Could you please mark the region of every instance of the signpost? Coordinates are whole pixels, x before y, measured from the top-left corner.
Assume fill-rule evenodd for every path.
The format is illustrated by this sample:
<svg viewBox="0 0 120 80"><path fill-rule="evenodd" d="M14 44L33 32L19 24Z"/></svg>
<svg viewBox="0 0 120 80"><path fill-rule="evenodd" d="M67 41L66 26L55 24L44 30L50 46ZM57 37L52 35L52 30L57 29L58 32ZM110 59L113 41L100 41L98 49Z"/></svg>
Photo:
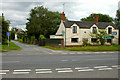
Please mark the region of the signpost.
<svg viewBox="0 0 120 80"><path fill-rule="evenodd" d="M64 48L65 46L65 31L62 31L62 35L64 36Z"/></svg>
<svg viewBox="0 0 120 80"><path fill-rule="evenodd" d="M8 40L8 48L9 46L9 40L10 32L7 32Z"/></svg>
<svg viewBox="0 0 120 80"><path fill-rule="evenodd" d="M103 39L114 39L116 37L112 36L102 36Z"/></svg>

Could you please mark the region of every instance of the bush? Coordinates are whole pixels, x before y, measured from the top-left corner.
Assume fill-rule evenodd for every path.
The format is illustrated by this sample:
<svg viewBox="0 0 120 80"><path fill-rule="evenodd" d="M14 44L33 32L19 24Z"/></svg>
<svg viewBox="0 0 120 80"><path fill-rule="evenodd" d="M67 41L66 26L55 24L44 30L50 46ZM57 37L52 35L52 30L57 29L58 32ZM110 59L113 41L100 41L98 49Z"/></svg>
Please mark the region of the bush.
<svg viewBox="0 0 120 80"><path fill-rule="evenodd" d="M39 41L42 41L46 39L44 35L40 35L39 37Z"/></svg>
<svg viewBox="0 0 120 80"><path fill-rule="evenodd" d="M30 44L30 40L31 39L27 38L27 43Z"/></svg>
<svg viewBox="0 0 120 80"><path fill-rule="evenodd" d="M83 40L83 44L84 46L88 46L89 44L88 43L88 39L84 38Z"/></svg>
<svg viewBox="0 0 120 80"><path fill-rule="evenodd" d="M22 43L24 41L22 39L18 39L20 40L18 41Z"/></svg>
<svg viewBox="0 0 120 80"><path fill-rule="evenodd" d="M32 45L35 39L35 36L31 36L31 41L30 41L31 43Z"/></svg>

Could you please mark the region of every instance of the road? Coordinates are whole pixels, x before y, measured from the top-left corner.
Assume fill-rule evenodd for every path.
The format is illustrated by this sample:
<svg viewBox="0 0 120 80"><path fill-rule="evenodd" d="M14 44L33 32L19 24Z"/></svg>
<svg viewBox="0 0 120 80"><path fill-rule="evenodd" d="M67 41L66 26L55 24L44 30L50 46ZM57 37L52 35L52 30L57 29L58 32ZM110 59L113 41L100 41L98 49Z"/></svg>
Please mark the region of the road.
<svg viewBox="0 0 120 80"><path fill-rule="evenodd" d="M16 51L12 51L3 53L2 58L2 69L0 74L3 74L3 77L6 78L118 78L118 72L119 68L118 61L118 52L84 52L74 51L70 51L58 50L60 51L48 49L41 47L40 47L33 45L22 44L17 42L14 43L23 48L21 49L23 50Z"/></svg>

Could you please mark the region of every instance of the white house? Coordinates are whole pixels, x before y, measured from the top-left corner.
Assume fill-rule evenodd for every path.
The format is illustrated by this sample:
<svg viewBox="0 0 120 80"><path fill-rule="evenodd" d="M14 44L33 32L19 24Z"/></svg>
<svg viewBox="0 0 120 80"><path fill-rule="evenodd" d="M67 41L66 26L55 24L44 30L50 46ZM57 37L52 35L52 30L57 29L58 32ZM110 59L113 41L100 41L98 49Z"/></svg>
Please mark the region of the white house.
<svg viewBox="0 0 120 80"><path fill-rule="evenodd" d="M99 16L95 15L95 22L85 21L65 21L65 15L63 12L62 16L62 20L58 29L55 35L50 35L50 39L59 39L64 40L64 45L67 46L78 46L83 45L83 40L87 40L89 44L96 44L96 39L91 37L90 34L92 32L94 33L95 30L105 30L110 36L114 36L114 39L107 39L107 40L106 44L110 44L113 43L118 44L118 29L115 25L114 23L110 22L98 22L98 17Z"/></svg>

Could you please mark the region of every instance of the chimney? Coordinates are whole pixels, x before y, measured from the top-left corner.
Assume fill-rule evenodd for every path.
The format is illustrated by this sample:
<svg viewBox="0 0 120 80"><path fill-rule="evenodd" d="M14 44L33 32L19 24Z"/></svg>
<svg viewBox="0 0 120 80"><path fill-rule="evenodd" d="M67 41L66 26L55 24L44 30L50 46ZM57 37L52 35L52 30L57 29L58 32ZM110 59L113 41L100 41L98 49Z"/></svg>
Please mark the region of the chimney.
<svg viewBox="0 0 120 80"><path fill-rule="evenodd" d="M96 23L98 23L98 16L99 15L95 14L95 18L94 18Z"/></svg>
<svg viewBox="0 0 120 80"><path fill-rule="evenodd" d="M65 19L65 16L64 11L61 15L62 20L64 23Z"/></svg>

